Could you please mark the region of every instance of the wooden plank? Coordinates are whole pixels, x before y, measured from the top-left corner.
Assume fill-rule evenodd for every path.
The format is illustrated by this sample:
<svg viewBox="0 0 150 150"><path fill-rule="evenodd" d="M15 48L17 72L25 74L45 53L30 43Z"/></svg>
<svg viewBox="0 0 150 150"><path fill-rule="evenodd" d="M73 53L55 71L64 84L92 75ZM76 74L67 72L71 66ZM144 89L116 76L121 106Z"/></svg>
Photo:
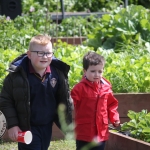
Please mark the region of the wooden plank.
<svg viewBox="0 0 150 150"><path fill-rule="evenodd" d="M124 135L119 133L115 133L111 131L109 131L110 134L109 139L106 143L106 145L105 150L149 150L150 148L150 143L145 142L131 137L127 136Z"/></svg>
<svg viewBox="0 0 150 150"><path fill-rule="evenodd" d="M136 112L140 112L141 110L146 109L147 109L149 113L150 111L150 93L121 93L117 94L114 94L114 95L117 99L119 103L118 111L120 116L121 121L122 123L129 120L127 116L128 110L132 110Z"/></svg>

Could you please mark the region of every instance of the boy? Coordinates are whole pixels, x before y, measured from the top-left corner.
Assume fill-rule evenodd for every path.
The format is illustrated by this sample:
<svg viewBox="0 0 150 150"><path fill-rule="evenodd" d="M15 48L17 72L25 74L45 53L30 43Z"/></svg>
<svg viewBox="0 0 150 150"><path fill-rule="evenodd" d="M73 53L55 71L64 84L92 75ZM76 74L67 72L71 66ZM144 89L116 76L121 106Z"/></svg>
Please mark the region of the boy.
<svg viewBox="0 0 150 150"><path fill-rule="evenodd" d="M104 68L105 61L103 57L98 54L94 52L88 52L83 58L83 67L84 75L82 79L79 83L75 85L71 92L71 96L73 100L74 104L75 114L75 124L76 146L76 150L80 150L87 145L87 149L88 150L104 150L105 142L108 138L108 117L114 126L119 126L120 122L119 119L119 115L117 111L118 103L118 102L113 96L110 83L105 79L102 76ZM88 146L93 141L97 141L97 145L92 147L91 149Z"/></svg>
<svg viewBox="0 0 150 150"><path fill-rule="evenodd" d="M0 109L4 114L7 121L8 135L11 140L16 141L18 136L18 132L23 131L31 130L33 137L32 142L28 145L22 143L18 143L18 150L47 150L49 146L51 138L52 132L52 125L54 121L60 128L57 110L59 104L64 104L66 107L66 120L68 124L72 122L71 109L71 103L69 93L69 87L67 81L67 75L70 68L68 65L53 57L53 53L51 41L50 37L46 35L37 35L30 40L29 49L26 54L24 54L17 58L10 64L8 76L5 78L3 86L0 97Z"/></svg>

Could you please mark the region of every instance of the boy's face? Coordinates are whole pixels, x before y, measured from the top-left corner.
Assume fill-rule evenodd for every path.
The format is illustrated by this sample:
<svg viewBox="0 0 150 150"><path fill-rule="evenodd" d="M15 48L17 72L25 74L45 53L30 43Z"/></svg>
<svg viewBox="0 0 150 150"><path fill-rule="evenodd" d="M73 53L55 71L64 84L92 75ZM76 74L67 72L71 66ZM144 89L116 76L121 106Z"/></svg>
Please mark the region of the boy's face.
<svg viewBox="0 0 150 150"><path fill-rule="evenodd" d="M34 45L33 49L28 51L27 53L28 57L31 61L32 65L36 72L39 72L45 70L46 67L50 64L52 60L52 55L51 57L47 57L46 53L42 58L40 54L40 57L38 56L37 52L33 52L33 51L37 51L39 52L38 53L43 52L49 53L53 53L52 49L52 45L53 44L49 43L46 45Z"/></svg>
<svg viewBox="0 0 150 150"><path fill-rule="evenodd" d="M101 64L97 64L99 65L90 65L88 69L86 70L84 70L84 74L89 81L94 82L99 82L100 81L102 77L103 71L104 66Z"/></svg>

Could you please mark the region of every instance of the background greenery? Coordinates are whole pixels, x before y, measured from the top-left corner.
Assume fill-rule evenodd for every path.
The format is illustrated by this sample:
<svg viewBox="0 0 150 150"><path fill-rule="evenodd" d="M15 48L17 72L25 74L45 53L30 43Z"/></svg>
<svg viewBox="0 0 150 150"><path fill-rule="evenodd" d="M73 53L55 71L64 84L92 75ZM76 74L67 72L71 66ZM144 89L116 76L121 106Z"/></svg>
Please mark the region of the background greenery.
<svg viewBox="0 0 150 150"><path fill-rule="evenodd" d="M149 23L150 19L149 10L144 8L143 6L131 5L126 9L117 9L112 13L103 15L101 19L101 23L95 28L94 27L94 32L92 34L88 35L89 40L88 42L88 46L92 46L96 49L99 47L103 47L104 49L108 49L112 48L117 51L123 50L122 47L124 44L128 45L132 43L136 43L140 45L150 41L150 27Z"/></svg>
<svg viewBox="0 0 150 150"><path fill-rule="evenodd" d="M141 110L141 112L134 112L136 111L129 110L127 116L128 116L130 120L127 122L123 123L121 129L123 132L128 131L128 133L129 133L131 137L133 137L137 139L144 140L142 141L149 142L150 144L150 127L149 129L150 125L150 112L149 112L146 110Z"/></svg>
<svg viewBox="0 0 150 150"><path fill-rule="evenodd" d="M124 4L125 0L63 0L66 13L67 12L73 12L88 11L92 12L105 11L109 11L113 10L120 5L124 6ZM60 0L29 0L30 2L31 3L37 5L38 3L43 6L49 8L47 9L51 12L55 12L59 11L60 13L61 9ZM130 5L132 4L137 5L141 5L145 7L146 8L150 8L150 0L128 0L128 4ZM24 4L23 0L22 0L23 4Z"/></svg>
<svg viewBox="0 0 150 150"><path fill-rule="evenodd" d="M0 16L0 40L1 38L0 47L0 87L1 89L3 80L7 73L6 70L10 62L17 56L27 51L29 42L32 36L39 34L48 34L54 37L70 36L77 37L86 36L87 40L82 44L84 45L75 46L60 42L54 45L55 56L61 59L70 65L71 69L69 73L69 77L70 89L82 78L82 58L85 53L91 50L101 54L105 57L107 63L106 63L104 75L112 84L113 90L115 93L138 92L150 92L150 72L149 68L150 60L150 55L149 51L150 47L150 27L149 23L150 19L149 9L144 8L143 6L135 5L131 5L126 8L118 7L112 11L102 16L102 18L93 15L85 18L81 17L75 18L76 17L64 19L60 24L57 24L49 17L50 13L49 6L51 1L44 0L39 2L34 0L22 0L23 6L23 14L12 20L5 16ZM71 3L70 5L74 6L75 3Z"/></svg>

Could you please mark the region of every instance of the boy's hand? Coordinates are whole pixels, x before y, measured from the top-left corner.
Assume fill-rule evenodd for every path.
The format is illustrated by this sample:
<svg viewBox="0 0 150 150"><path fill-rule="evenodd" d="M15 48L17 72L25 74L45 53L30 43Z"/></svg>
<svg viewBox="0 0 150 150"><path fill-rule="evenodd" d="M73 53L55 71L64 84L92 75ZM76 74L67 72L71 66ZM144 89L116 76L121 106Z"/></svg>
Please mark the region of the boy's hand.
<svg viewBox="0 0 150 150"><path fill-rule="evenodd" d="M120 121L115 121L113 124L114 127L118 127L120 125Z"/></svg>
<svg viewBox="0 0 150 150"><path fill-rule="evenodd" d="M21 132L21 129L17 126L15 126L13 127L8 130L8 134L9 138L13 141L17 141L18 136L18 132Z"/></svg>

